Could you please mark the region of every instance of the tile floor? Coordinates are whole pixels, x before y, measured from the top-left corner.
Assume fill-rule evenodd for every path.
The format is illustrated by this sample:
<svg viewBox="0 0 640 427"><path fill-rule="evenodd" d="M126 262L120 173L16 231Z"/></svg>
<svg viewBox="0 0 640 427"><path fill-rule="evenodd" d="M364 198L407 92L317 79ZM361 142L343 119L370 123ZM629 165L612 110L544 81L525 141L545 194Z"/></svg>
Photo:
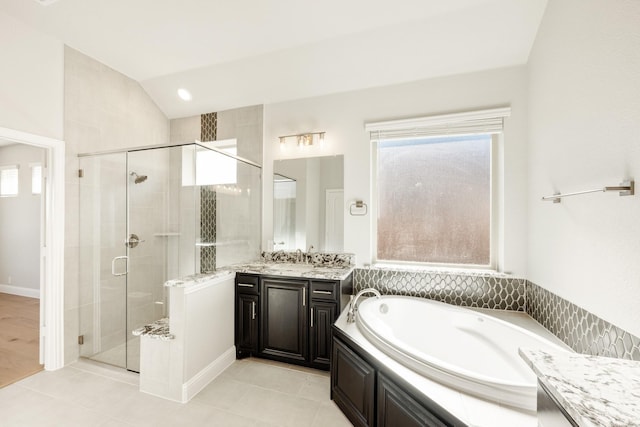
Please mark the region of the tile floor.
<svg viewBox="0 0 640 427"><path fill-rule="evenodd" d="M329 373L257 359L238 360L187 404L176 403L138 392L138 375L82 360L57 371L44 371L4 388L0 389L0 426L98 426L103 427L126 426L255 426L266 427L285 426L338 427L351 425L329 397Z"/></svg>

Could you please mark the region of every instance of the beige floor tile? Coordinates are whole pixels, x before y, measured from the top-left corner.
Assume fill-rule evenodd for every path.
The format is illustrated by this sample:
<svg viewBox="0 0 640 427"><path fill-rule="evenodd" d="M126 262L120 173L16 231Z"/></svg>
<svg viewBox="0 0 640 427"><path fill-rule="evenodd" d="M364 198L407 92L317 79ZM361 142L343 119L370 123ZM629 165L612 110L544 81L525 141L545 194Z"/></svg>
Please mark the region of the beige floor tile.
<svg viewBox="0 0 640 427"><path fill-rule="evenodd" d="M348 422L329 397L330 380L326 373L311 370L291 369L285 364L247 359L236 362L188 403L182 404L165 400L139 392L134 380L120 372L85 366L81 363L55 372L42 372L0 390L0 423L1 427L77 426L117 427L146 426L160 427L167 426L292 427L350 426Z"/></svg>
<svg viewBox="0 0 640 427"><path fill-rule="evenodd" d="M352 426L351 422L348 420L334 402L329 401L322 404L311 427L325 427L329 426L334 427L348 427Z"/></svg>
<svg viewBox="0 0 640 427"><path fill-rule="evenodd" d="M212 406L223 409L229 409L237 402L242 400L248 391L248 383L238 381L229 376L221 375L213 381L199 393L194 397L192 401Z"/></svg>
<svg viewBox="0 0 640 427"><path fill-rule="evenodd" d="M281 392L296 394L300 391L305 381L308 374L284 368L280 366L258 363L247 363L247 365L241 370L231 374L232 378L238 381Z"/></svg>
<svg viewBox="0 0 640 427"><path fill-rule="evenodd" d="M319 402L307 399L290 394L278 392L273 390L254 386L250 386L248 391L243 400L238 402L230 408L231 412L252 418L257 421L269 423L275 425L290 427L311 426L321 405Z"/></svg>

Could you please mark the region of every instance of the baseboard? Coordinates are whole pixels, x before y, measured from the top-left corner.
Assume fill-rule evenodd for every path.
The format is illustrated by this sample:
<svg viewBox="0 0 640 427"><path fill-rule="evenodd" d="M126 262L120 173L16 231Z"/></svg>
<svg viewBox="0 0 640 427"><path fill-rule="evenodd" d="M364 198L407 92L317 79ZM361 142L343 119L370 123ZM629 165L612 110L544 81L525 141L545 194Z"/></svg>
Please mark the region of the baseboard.
<svg viewBox="0 0 640 427"><path fill-rule="evenodd" d="M28 288L22 287L3 284L0 284L0 293L4 293L21 296L39 299L40 297L40 290L38 289Z"/></svg>
<svg viewBox="0 0 640 427"><path fill-rule="evenodd" d="M219 357L193 377L187 383L183 384L182 397L182 402L185 403L187 402L203 389L235 361L236 357L236 350L235 346L232 346Z"/></svg>

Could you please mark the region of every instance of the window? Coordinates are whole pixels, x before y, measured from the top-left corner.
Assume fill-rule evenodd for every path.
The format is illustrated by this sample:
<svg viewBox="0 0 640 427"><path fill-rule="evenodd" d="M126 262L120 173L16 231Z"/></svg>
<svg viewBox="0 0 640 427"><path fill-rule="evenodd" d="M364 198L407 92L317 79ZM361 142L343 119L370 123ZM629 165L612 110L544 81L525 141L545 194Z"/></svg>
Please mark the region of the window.
<svg viewBox="0 0 640 427"><path fill-rule="evenodd" d="M382 140L377 143L377 260L427 263L487 265L491 264L491 135L448 137L434 137L405 140Z"/></svg>
<svg viewBox="0 0 640 427"><path fill-rule="evenodd" d="M465 113L370 124L365 125L374 143L375 230L374 259L378 262L398 262L492 268L496 266L496 245L495 232L497 197L495 152L502 128L502 121L509 113L510 109L496 109L473 113Z"/></svg>
<svg viewBox="0 0 640 427"><path fill-rule="evenodd" d="M19 173L18 165L0 166L0 197L10 197L18 195L18 185Z"/></svg>
<svg viewBox="0 0 640 427"><path fill-rule="evenodd" d="M32 194L37 195L41 194L42 190L42 166L39 164L31 164L31 180Z"/></svg>

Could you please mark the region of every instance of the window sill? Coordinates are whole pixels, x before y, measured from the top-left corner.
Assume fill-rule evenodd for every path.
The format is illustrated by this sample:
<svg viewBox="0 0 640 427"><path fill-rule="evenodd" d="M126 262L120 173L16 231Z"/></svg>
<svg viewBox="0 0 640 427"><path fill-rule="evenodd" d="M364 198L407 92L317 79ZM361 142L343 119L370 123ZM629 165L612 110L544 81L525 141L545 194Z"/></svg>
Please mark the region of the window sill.
<svg viewBox="0 0 640 427"><path fill-rule="evenodd" d="M446 266L425 265L411 264L378 262L380 263L366 264L361 268L372 270L386 270L428 273L435 273L456 274L480 276L503 277L512 277L510 274L499 272L493 269L487 268L473 268Z"/></svg>

